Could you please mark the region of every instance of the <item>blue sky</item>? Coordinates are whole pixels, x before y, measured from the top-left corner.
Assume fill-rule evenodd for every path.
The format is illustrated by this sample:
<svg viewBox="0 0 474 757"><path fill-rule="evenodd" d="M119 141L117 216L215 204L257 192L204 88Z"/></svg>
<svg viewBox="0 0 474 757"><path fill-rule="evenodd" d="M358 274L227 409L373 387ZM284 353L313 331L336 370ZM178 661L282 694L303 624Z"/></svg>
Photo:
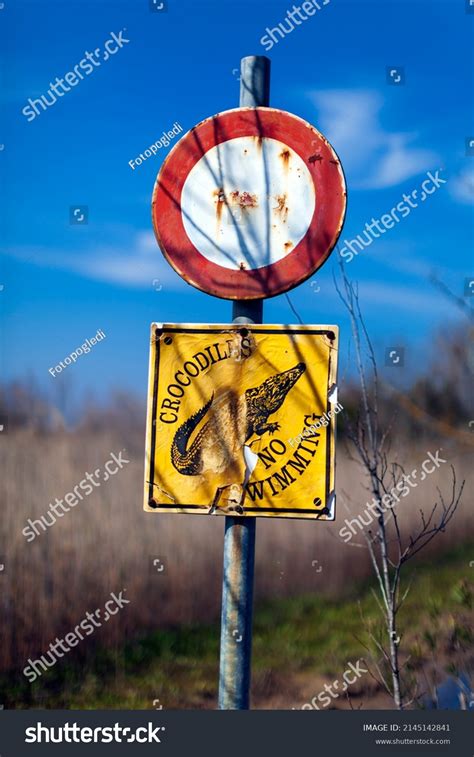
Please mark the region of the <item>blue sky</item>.
<svg viewBox="0 0 474 757"><path fill-rule="evenodd" d="M92 388L100 398L119 386L145 396L150 322L228 322L232 304L203 294L182 282L165 261L154 239L150 216L151 193L158 170L171 145L132 171L128 163L178 121L185 131L209 115L238 106L239 85L235 71L244 55L265 53L259 41L267 28L276 26L293 6L289 1L251 2L169 0L167 13L150 13L148 0L113 2L26 2L11 0L0 12L3 59L3 128L0 151L2 181L0 305L2 312L2 375L8 379L33 375L49 390L57 381L47 371L101 328L107 338L65 372L79 394ZM466 277L474 277L473 242L474 156L466 156L466 138L474 134L472 63L474 13L466 14L464 0L373 2L332 0L268 51L272 62L271 104L307 119L326 135L340 156L348 184L348 210L341 241L355 237L373 217L380 218L438 168L446 183L408 216L346 266L350 276L359 282L362 306L379 356L391 345L405 345L407 373L424 369L431 355L431 337L435 328L450 328L459 315L428 281L431 270L462 296ZM344 352L349 325L332 283L335 253L322 269L289 295L304 323L340 323ZM31 122L21 113L28 100L47 93L49 82L63 76L90 52L121 31L128 43ZM295 322L284 295L265 303L265 322ZM70 225L69 208L76 205L89 207L88 225ZM386 67L404 67L405 85L388 85Z"/></svg>

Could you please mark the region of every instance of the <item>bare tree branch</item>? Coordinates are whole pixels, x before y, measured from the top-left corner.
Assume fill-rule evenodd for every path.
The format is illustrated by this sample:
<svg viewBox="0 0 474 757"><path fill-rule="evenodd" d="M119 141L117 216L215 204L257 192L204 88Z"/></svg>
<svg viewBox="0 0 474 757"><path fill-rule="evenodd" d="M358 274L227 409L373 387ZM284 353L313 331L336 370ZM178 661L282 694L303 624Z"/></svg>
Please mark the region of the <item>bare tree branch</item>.
<svg viewBox="0 0 474 757"><path fill-rule="evenodd" d="M450 502L446 503L441 492L428 515L420 510L420 528L405 541L395 507L399 500L395 493L405 476L404 469L397 461L389 462L388 455L392 422L381 434L379 427L378 396L379 379L375 355L361 310L358 289L348 278L344 264L339 256L342 287L335 278L335 287L349 315L354 346L356 367L359 379L361 398L361 406L354 422L349 423L346 432L358 460L367 473L369 485L368 490L373 496L373 504L367 507L376 515L376 528L360 529L364 537L378 587L378 594L373 590L377 605L384 622L389 652L362 617L368 639L381 655L391 674L391 687L386 680L379 664L369 648L362 644L368 651L377 672L378 678L371 674L378 684L383 686L393 699L397 708L403 709L414 701L414 697L407 697L402 690L401 671L406 665L400 666L400 647L401 639L397 624L397 615L406 598L411 587L411 581L400 599L400 589L403 565L426 546L439 533L444 531L454 514L462 496L464 481L458 489L455 471L451 465L453 480ZM385 506L382 500L390 496L390 504Z"/></svg>

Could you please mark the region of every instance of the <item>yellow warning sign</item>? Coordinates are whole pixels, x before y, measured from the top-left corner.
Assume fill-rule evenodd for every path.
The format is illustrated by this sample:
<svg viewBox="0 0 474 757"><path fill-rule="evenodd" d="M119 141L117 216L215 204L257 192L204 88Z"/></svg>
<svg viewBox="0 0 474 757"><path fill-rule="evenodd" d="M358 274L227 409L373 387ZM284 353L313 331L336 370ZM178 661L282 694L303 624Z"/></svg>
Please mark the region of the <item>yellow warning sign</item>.
<svg viewBox="0 0 474 757"><path fill-rule="evenodd" d="M334 483L334 450L336 417L341 407L337 402L336 374L337 368L338 326L224 325L192 325L152 324L151 337L145 475L145 511L160 513L185 513L306 518L333 520L335 504Z"/></svg>

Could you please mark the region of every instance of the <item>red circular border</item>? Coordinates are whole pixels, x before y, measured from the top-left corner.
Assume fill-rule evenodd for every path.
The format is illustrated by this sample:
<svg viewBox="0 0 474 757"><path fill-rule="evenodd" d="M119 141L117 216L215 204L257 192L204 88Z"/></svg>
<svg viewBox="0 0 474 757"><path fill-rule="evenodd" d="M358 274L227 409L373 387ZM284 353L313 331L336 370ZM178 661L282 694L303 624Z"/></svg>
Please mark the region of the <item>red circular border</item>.
<svg viewBox="0 0 474 757"><path fill-rule="evenodd" d="M292 114L271 108L240 108L227 111L207 119L190 130L174 147L163 164L155 184L152 202L152 216L155 233L160 247L167 260L182 278L202 291L226 299L258 299L271 297L283 293L296 286L313 274L325 261L334 247L342 229L346 207L346 185L339 159L327 140L307 122ZM221 142L244 136L265 137L276 139L291 147L307 165L316 188L316 207L307 232L291 253L281 260L265 267L249 270L230 270L210 261L199 252L187 235L182 221L181 206L182 189L190 171L206 152Z"/></svg>

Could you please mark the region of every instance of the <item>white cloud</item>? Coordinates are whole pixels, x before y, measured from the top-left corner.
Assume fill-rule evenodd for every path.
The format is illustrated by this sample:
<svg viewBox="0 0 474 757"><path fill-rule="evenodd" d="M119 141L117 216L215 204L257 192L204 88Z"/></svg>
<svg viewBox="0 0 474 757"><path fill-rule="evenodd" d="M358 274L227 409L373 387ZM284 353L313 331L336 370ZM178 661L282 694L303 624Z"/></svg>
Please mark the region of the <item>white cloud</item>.
<svg viewBox="0 0 474 757"><path fill-rule="evenodd" d="M397 185L409 178L430 169L439 163L439 158L433 151L412 145L417 138L417 133L393 132L385 132L380 123L380 116L384 102L379 93L367 90L330 90L325 92L311 93L311 97L318 109L317 122L339 155L352 189L380 189Z"/></svg>
<svg viewBox="0 0 474 757"><path fill-rule="evenodd" d="M123 234L128 239L117 245L105 245L74 251L42 246L19 246L5 249L4 253L20 260L27 261L36 265L68 270L92 279L134 288L151 288L157 278L162 286L172 290L182 290L188 285L177 275L163 256L151 231L140 231L132 235Z"/></svg>
<svg viewBox="0 0 474 757"><path fill-rule="evenodd" d="M424 292L420 286L408 286L404 284L390 284L383 281L363 281L358 284L361 305L363 309L367 305L376 306L382 308L395 308L406 311L410 311L418 315L423 314L433 319L433 312L439 317L452 315L454 310L453 305L439 292L434 289L431 291L427 288Z"/></svg>
<svg viewBox="0 0 474 757"><path fill-rule="evenodd" d="M465 204L474 204L474 168L468 168L450 179L449 189L453 198Z"/></svg>

